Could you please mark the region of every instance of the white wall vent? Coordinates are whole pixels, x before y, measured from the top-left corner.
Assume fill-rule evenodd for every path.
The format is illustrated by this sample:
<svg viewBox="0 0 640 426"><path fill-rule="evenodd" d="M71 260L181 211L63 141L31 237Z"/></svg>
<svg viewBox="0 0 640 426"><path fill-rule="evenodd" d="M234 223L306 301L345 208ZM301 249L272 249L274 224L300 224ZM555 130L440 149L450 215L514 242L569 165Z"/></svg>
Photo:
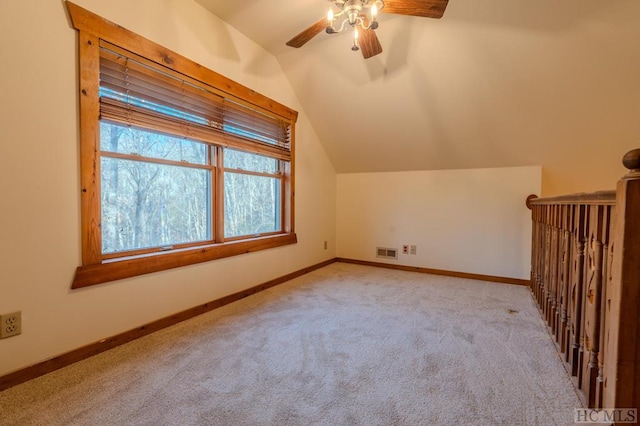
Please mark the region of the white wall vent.
<svg viewBox="0 0 640 426"><path fill-rule="evenodd" d="M394 248L389 248L377 247L376 250L376 257L380 258L393 259L398 259L398 250Z"/></svg>

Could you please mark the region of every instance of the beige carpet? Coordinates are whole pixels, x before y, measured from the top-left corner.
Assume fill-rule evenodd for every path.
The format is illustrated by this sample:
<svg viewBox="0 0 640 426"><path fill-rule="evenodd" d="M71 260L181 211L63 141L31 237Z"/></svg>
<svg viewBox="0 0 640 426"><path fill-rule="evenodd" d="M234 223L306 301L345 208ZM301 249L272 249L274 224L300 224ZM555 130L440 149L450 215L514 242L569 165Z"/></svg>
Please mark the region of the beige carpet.
<svg viewBox="0 0 640 426"><path fill-rule="evenodd" d="M574 408L581 406L527 288L346 264L336 263L279 286L32 381L0 393L0 425L469 425L541 425L572 424Z"/></svg>

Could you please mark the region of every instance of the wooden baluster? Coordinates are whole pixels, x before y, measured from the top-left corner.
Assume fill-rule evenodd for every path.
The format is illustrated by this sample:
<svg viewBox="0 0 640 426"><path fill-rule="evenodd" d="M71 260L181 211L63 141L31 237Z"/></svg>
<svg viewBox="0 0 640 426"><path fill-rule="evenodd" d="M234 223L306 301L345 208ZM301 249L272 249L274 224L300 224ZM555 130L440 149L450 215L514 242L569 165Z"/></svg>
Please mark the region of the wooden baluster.
<svg viewBox="0 0 640 426"><path fill-rule="evenodd" d="M622 163L631 171L618 182L616 200L616 221L615 230L610 247L613 257L610 286L607 292L606 314L607 318L606 331L606 364L604 364L604 386L603 405L608 408L640 408L640 237L640 148L626 154Z"/></svg>
<svg viewBox="0 0 640 426"><path fill-rule="evenodd" d="M544 270L544 255L545 257L544 246L545 237L544 214L545 206L539 206L539 212L538 210L539 220L538 250L537 267L538 272L537 277L536 288L538 307L542 312L543 300L543 292Z"/></svg>
<svg viewBox="0 0 640 426"><path fill-rule="evenodd" d="M554 238L553 231L553 219L554 205L549 205L548 210L547 222L548 230L547 243L545 249L547 253L547 263L545 273L546 299L545 320L550 327L550 320L553 302L553 260L554 262L553 243Z"/></svg>
<svg viewBox="0 0 640 426"><path fill-rule="evenodd" d="M544 307L543 311L545 320L548 322L550 309L551 309L551 291L550 287L551 275L552 254L550 249L552 238L552 229L551 224L552 206L547 206L546 210L545 219L546 236L544 250L545 248L544 281L543 279L544 289Z"/></svg>
<svg viewBox="0 0 640 426"><path fill-rule="evenodd" d="M566 274L566 314L566 325L564 335L564 342L563 346L565 355L564 359L568 364L570 361L572 344L571 337L571 324L573 316L572 309L572 284L574 277L573 265L575 260L575 245L573 232L575 224L575 217L576 205L569 205L567 208L568 221L567 222L567 256L565 268Z"/></svg>
<svg viewBox="0 0 640 426"><path fill-rule="evenodd" d="M548 321L552 336L556 331L556 325L555 320L556 316L558 299L557 297L558 281L557 282L558 274L558 264L559 260L558 241L558 233L557 214L559 207L558 205L553 205L551 211L551 247L549 248L551 252L550 279L550 291L551 295L550 302L550 309Z"/></svg>
<svg viewBox="0 0 640 426"><path fill-rule="evenodd" d="M576 280L575 267L577 260L577 242L575 231L576 226L575 221L576 213L578 210L578 206L574 204L570 206L570 213L573 220L570 228L569 245L571 262L570 267L571 272L568 284L567 313L567 320L565 362L571 366L573 354L573 345L575 329L575 316L574 312L576 293L574 284Z"/></svg>
<svg viewBox="0 0 640 426"><path fill-rule="evenodd" d="M583 366L583 382L582 386L589 407L594 407L596 399L596 383L598 372L598 360L600 344L600 316L603 270L603 243L606 226L605 205L590 205L589 209L588 244L585 290L584 351L587 362Z"/></svg>
<svg viewBox="0 0 640 426"><path fill-rule="evenodd" d="M573 233L575 248L574 255L573 274L571 296L571 344L572 344L569 362L571 366L571 374L576 377L581 372L580 365L582 326L582 309L583 303L582 299L584 262L584 237L585 215L586 210L584 205L575 205L574 229Z"/></svg>
<svg viewBox="0 0 640 426"><path fill-rule="evenodd" d="M568 309L568 295L570 283L571 257L570 242L571 216L572 210L570 206L562 205L562 224L561 228L562 238L562 257L560 282L561 290L561 299L559 315L559 328L557 338L560 348L561 353L566 353Z"/></svg>
<svg viewBox="0 0 640 426"><path fill-rule="evenodd" d="M544 278L545 271L546 249L546 235L547 229L545 220L547 208L548 206L540 206L540 238L539 245L540 243L539 262L538 289L538 305L541 312L544 313L544 308L546 295L544 290L545 276Z"/></svg>
<svg viewBox="0 0 640 426"><path fill-rule="evenodd" d="M590 224L589 219L590 211L589 207L585 205L585 217L582 237L584 254L583 257L583 265L581 285L581 303L582 301L580 321L581 326L580 331L580 344L578 364L578 387L584 391L584 384L583 380L585 376L586 363L585 359L586 331L586 315L587 295L588 277L587 272L589 267L588 262L588 257L590 252L589 237L589 228Z"/></svg>
<svg viewBox="0 0 640 426"><path fill-rule="evenodd" d="M556 266L555 277L556 288L555 295L555 304L553 322L553 334L558 343L560 339L560 322L562 299L562 278L563 244L562 216L563 212L563 205L558 205L556 208L556 253L555 262Z"/></svg>
<svg viewBox="0 0 640 426"><path fill-rule="evenodd" d="M575 321L573 309L575 296L573 291L574 287L573 284L575 280L575 267L577 250L576 246L575 229L575 221L577 206L575 205L570 205L569 208L571 221L569 231L569 245L568 249L570 254L570 262L569 266L570 274L567 283L568 288L567 293L567 326L565 340L565 362L571 364L571 359L573 351L573 342L572 337L575 330L573 324Z"/></svg>
<svg viewBox="0 0 640 426"><path fill-rule="evenodd" d="M531 198L536 196L531 194L526 201L526 205L531 211L532 226L531 249L531 253L530 276L529 285L531 292L535 295L533 284L535 281L536 271L535 271L536 245L537 226L536 217L536 209L530 205Z"/></svg>
<svg viewBox="0 0 640 426"><path fill-rule="evenodd" d="M604 383L603 368L605 361L605 328L607 319L606 314L607 289L610 282L610 267L612 260L609 249L610 245L610 240L615 223L615 206L604 206L604 219L602 258L603 256L602 267L602 280L599 310L600 314L598 328L599 326L598 366L595 388L595 399L593 404L593 408L598 409L603 408L603 387Z"/></svg>
<svg viewBox="0 0 640 426"><path fill-rule="evenodd" d="M551 206L550 227L551 237L550 239L551 243L549 248L550 254L549 279L550 299L549 309L547 319L552 335L554 335L556 331L555 319L557 310L557 289L558 285L557 281L558 261L559 257L558 250L558 234L557 217L558 205Z"/></svg>
<svg viewBox="0 0 640 426"><path fill-rule="evenodd" d="M536 301L539 307L540 298L538 289L540 272L539 269L539 261L541 250L541 244L540 239L541 229L540 214L541 206L532 206L533 228L532 261L532 267L531 288Z"/></svg>
<svg viewBox="0 0 640 426"><path fill-rule="evenodd" d="M546 251L545 247L546 241L546 230L547 230L545 221L547 206L545 205L540 206L540 250L538 262L539 262L538 291L538 306L543 316L545 300L544 284L545 278L544 279L545 267Z"/></svg>

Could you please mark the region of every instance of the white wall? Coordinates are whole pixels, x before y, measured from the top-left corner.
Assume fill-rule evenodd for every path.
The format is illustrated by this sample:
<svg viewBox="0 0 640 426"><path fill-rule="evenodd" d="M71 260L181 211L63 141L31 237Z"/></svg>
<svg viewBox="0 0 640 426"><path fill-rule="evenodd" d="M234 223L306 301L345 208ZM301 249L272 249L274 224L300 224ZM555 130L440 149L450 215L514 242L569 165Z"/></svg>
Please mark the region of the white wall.
<svg viewBox="0 0 640 426"><path fill-rule="evenodd" d="M522 167L463 170L338 174L337 229L338 241L337 256L346 258L504 277L529 279L530 265L531 217L524 201L529 194L540 194L541 168L537 166ZM376 258L377 246L399 249L399 260L388 260ZM417 245L417 255L401 254L403 244Z"/></svg>
<svg viewBox="0 0 640 426"><path fill-rule="evenodd" d="M0 341L0 375L19 369L84 345L322 261L335 257L335 171L279 65L271 55L194 2L186 0L74 0L78 4L300 112L297 128L296 197L296 226L298 244L71 291L70 287L75 269L80 263L80 247L77 73L77 32L70 27L63 2L56 0L22 0L0 2L0 205L0 312L23 311L23 335ZM329 250L323 248L323 240L329 240Z"/></svg>

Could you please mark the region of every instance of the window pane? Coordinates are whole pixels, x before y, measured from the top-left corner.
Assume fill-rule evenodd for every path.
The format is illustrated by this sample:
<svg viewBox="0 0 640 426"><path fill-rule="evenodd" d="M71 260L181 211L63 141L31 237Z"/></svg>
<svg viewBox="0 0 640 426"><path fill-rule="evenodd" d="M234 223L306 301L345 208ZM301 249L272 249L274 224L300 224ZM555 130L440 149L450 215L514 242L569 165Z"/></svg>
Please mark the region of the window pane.
<svg viewBox="0 0 640 426"><path fill-rule="evenodd" d="M250 171L266 173L276 173L278 170L278 160L269 157L228 149L224 151L224 163L225 168L229 168Z"/></svg>
<svg viewBox="0 0 640 426"><path fill-rule="evenodd" d="M128 154L137 154L146 157L177 161L184 161L195 164L207 164L207 145L186 139L175 137L165 134L152 132L100 121L101 151Z"/></svg>
<svg viewBox="0 0 640 426"><path fill-rule="evenodd" d="M160 247L183 243L211 240L210 181L210 171L206 170L105 157L101 158L101 181L103 254L152 247Z"/></svg>
<svg viewBox="0 0 640 426"><path fill-rule="evenodd" d="M276 178L248 175L230 172L225 172L224 177L224 203L225 237L232 237L281 231L280 194L281 179Z"/></svg>

